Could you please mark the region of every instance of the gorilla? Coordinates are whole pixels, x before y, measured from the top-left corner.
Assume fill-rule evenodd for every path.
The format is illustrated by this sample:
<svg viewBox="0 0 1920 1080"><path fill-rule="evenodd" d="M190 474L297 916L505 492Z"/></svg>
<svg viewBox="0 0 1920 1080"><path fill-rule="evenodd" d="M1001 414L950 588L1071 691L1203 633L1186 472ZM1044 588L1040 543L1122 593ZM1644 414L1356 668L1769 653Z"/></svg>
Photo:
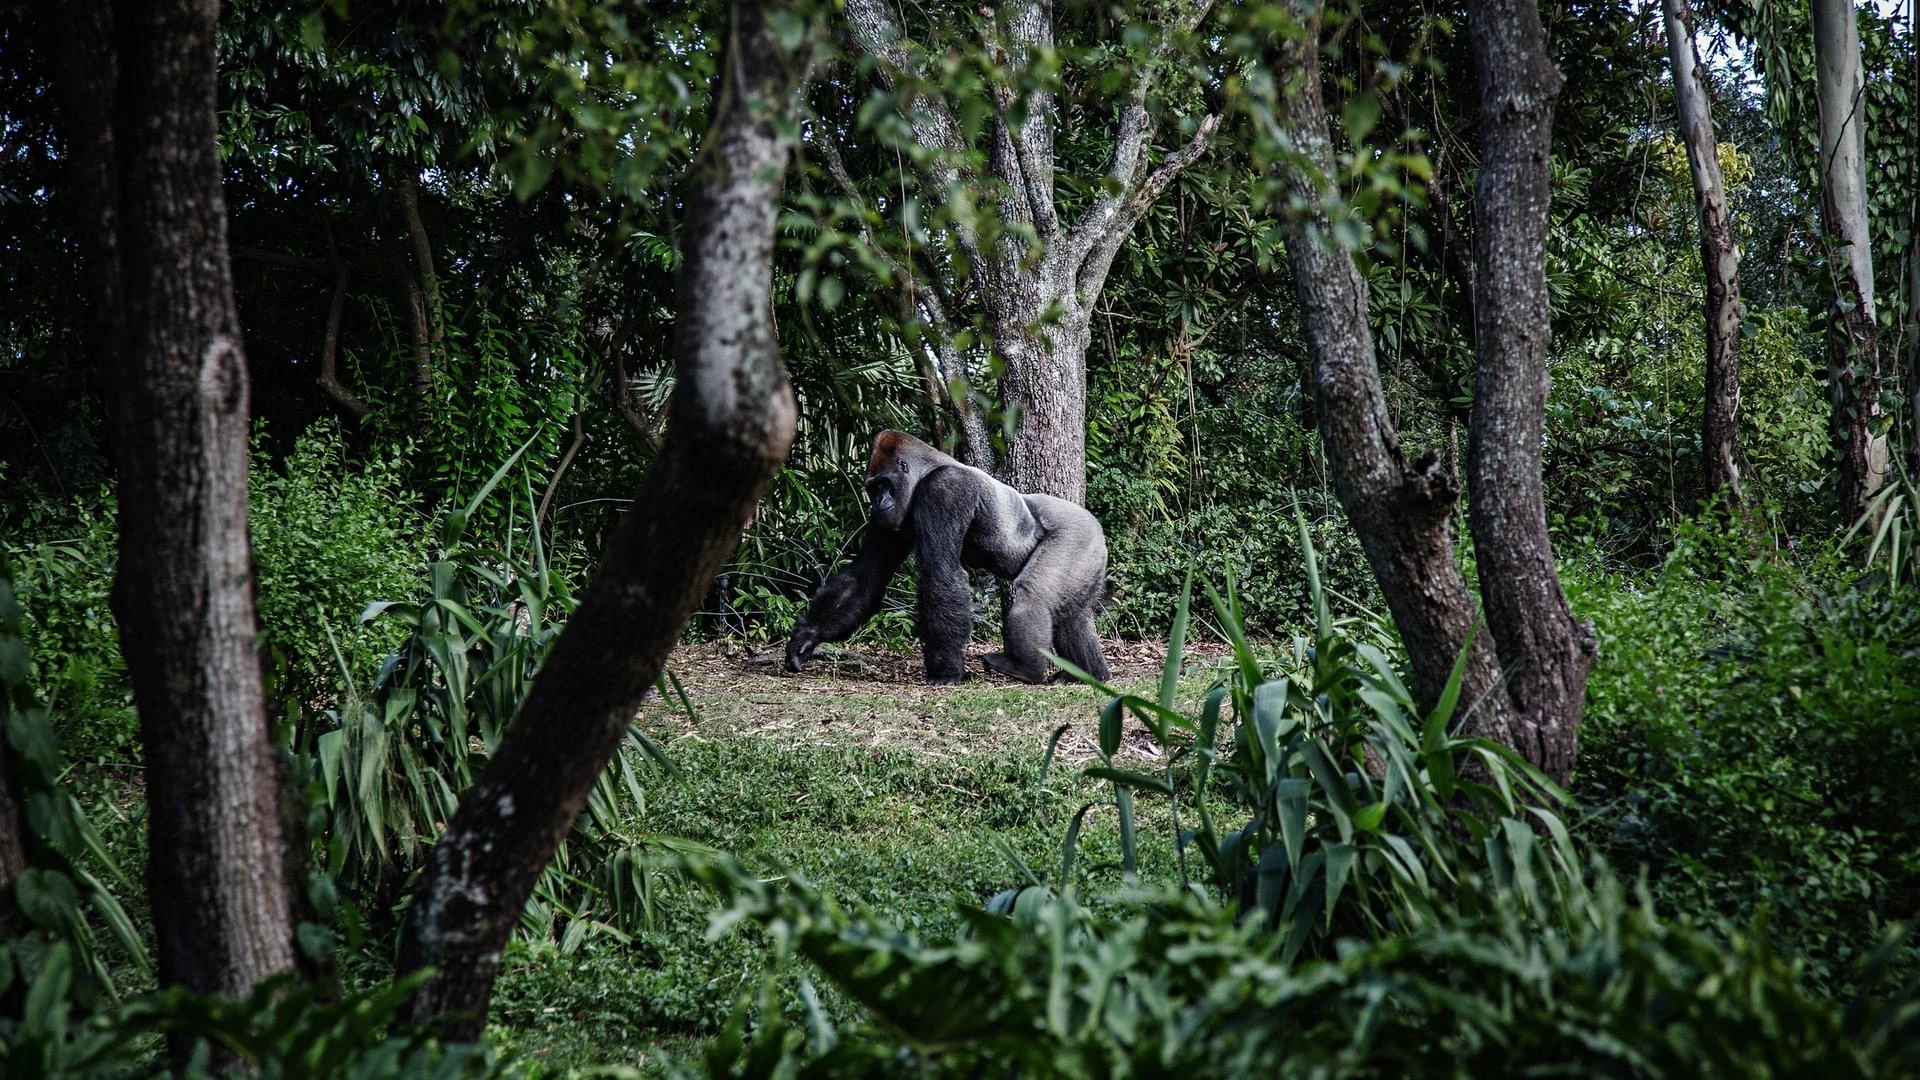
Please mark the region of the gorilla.
<svg viewBox="0 0 1920 1080"><path fill-rule="evenodd" d="M1049 670L1042 650L1049 650L1102 680L1110 674L1092 618L1103 596L1107 558L1103 530L1094 515L1072 502L1043 494L1024 494L910 436L889 429L876 438L865 486L872 510L863 545L851 564L823 582L794 631L786 652L787 669L798 673L820 643L845 640L879 610L888 582L911 552L919 561L918 617L927 682L957 684L965 677L963 649L971 634L972 616L967 568L984 569L1010 583L1003 650L984 657L987 668L1029 683L1044 682Z"/></svg>

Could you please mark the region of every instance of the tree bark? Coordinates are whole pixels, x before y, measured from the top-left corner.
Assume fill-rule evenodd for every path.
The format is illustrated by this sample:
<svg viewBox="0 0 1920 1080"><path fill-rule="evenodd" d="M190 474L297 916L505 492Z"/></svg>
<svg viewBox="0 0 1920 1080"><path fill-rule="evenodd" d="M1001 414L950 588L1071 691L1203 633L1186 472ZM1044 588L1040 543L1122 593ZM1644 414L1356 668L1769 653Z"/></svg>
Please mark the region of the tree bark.
<svg viewBox="0 0 1920 1080"><path fill-rule="evenodd" d="M1687 0L1663 0L1680 136L1687 150L1700 225L1702 263L1706 287L1706 358L1703 439L1704 478L1709 495L1724 497L1732 506L1741 504L1738 431L1739 381L1738 353L1741 315L1738 250L1717 155L1717 143L1712 122L1707 70L1696 45L1694 18Z"/></svg>
<svg viewBox="0 0 1920 1080"><path fill-rule="evenodd" d="M1349 252L1337 245L1325 207L1335 200L1334 161L1321 85L1319 45L1323 7L1320 0L1297 0L1292 11L1303 31L1280 42L1275 68L1284 85L1283 119L1298 155L1280 166L1290 201L1311 210L1282 215L1286 246L1312 363L1314 409L1332 478L1409 653L1419 705L1429 709L1437 702L1463 649L1470 649L1461 699L1467 708L1499 707L1498 673L1492 651L1476 630L1476 608L1454 551L1451 520L1458 493L1458 478L1431 452L1410 464L1405 459L1387 408L1370 331L1367 285Z"/></svg>
<svg viewBox="0 0 1920 1080"><path fill-rule="evenodd" d="M1108 190L1071 226L1060 220L1055 201L1054 106L1051 93L1034 89L1020 102L1009 89L999 96L985 154L992 186L1002 193L992 207L1003 228L988 244L962 222L955 237L973 276L993 350L1002 363L1001 403L1019 422L1002 464L1002 476L1017 489L1085 501L1086 354L1092 317L1114 257L1139 219L1178 174L1204 154L1220 117L1205 116L1190 139L1152 169L1148 150L1158 126L1147 100L1178 35L1192 32L1211 10L1213 0L1182 0L1139 70L1116 130L1114 155L1104 182ZM954 109L918 81L919 69L887 0L847 0L848 21L859 49L880 61L880 75L890 88L912 90L906 111L919 142L931 151L920 168L922 186L932 198L944 198L958 185L984 191L979 178L961 164L967 147ZM1017 73L1031 52L1053 46L1052 5L1044 0L1009 0L995 8L996 28L991 47L998 61ZM1024 237L1028 229L1046 248L1039 260L1030 256Z"/></svg>
<svg viewBox="0 0 1920 1080"><path fill-rule="evenodd" d="M1844 519L1857 520L1886 475L1885 437L1878 433L1880 379L1875 318L1874 278L1867 207L1864 141L1864 85L1855 10L1850 0L1812 0L1819 127L1823 225L1834 292L1827 329L1831 436L1839 459L1838 499Z"/></svg>
<svg viewBox="0 0 1920 1080"><path fill-rule="evenodd" d="M390 268L400 286L414 357L414 404L416 427L424 435L431 419L437 347L434 336L434 323L429 302L422 288L421 280L408 266L404 258L395 253L390 260Z"/></svg>
<svg viewBox="0 0 1920 1080"><path fill-rule="evenodd" d="M100 324L98 346L114 394L121 558L112 599L140 720L145 757L150 836L148 884L159 948L161 982L203 993L242 997L268 976L293 968L294 954L279 775L265 711L247 521L248 383L233 292L216 136L215 5L211 0L175 0L166 4L63 4L60 80L76 185L83 198L106 200L90 214L82 235Z"/></svg>
<svg viewBox="0 0 1920 1080"><path fill-rule="evenodd" d="M1909 237L1907 257L1907 324L1905 337L1909 422L1906 469L1909 482L1920 484L1920 188L1914 188L1909 210ZM1909 5L1909 41L1914 44L1910 51L1911 77L1910 92L1920 96L1920 5Z"/></svg>
<svg viewBox="0 0 1920 1080"><path fill-rule="evenodd" d="M1479 72L1481 167L1475 195L1477 393L1469 427L1470 528L1474 540L1483 605L1498 651L1508 708L1486 713L1487 731L1559 781L1567 779L1574 760L1586 682L1598 646L1592 627L1574 618L1557 576L1544 510L1542 468L1550 314L1545 268L1552 113L1562 79L1549 57L1536 0L1474 0L1468 8L1471 49Z"/></svg>
<svg viewBox="0 0 1920 1080"><path fill-rule="evenodd" d="M434 848L406 927L400 969L436 968L409 1006L413 1019L434 1020L449 1039L478 1039L501 956L531 890L614 752L692 612L734 547L764 488L785 459L796 427L795 401L776 349L770 306L774 230L782 175L792 146L804 60L781 49L759 2L735 0L714 118L689 188L675 341L678 381L667 439L579 609L574 613L503 742Z"/></svg>

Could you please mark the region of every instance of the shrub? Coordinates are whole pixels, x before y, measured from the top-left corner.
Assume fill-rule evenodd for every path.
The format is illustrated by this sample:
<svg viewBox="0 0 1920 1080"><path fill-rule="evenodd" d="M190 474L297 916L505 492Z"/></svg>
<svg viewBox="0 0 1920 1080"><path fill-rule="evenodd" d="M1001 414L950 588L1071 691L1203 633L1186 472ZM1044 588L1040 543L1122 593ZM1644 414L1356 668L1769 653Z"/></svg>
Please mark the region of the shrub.
<svg viewBox="0 0 1920 1080"><path fill-rule="evenodd" d="M110 492L102 491L90 500L75 500L71 520L61 523L66 535L13 549L14 583L23 615L21 634L27 654L33 658L32 681L53 700L61 744L78 760L107 763L136 763L140 758L137 722L109 599L118 558L114 503Z"/></svg>
<svg viewBox="0 0 1920 1080"><path fill-rule="evenodd" d="M405 600L378 600L365 606L360 622L386 627L397 643L368 684L354 684L296 748L317 791L327 864L362 900L382 909L400 901L407 881L516 715L575 601L564 575L552 568L532 519L531 488L522 477L522 522L509 522L496 546L468 534L489 519L477 513L533 443L530 439L492 475L464 507L448 513L421 574L422 590ZM520 920L535 935L556 937L569 952L591 933L616 936L651 918L652 878L640 855L647 842L633 820L645 802L639 780L640 758L664 764L657 750L634 728L627 741L634 754L618 753L589 795L585 810L538 882Z"/></svg>
<svg viewBox="0 0 1920 1080"><path fill-rule="evenodd" d="M357 617L369 596L409 595L417 590L429 538L427 521L415 510L405 489L403 464L397 453L351 462L336 423L324 419L299 436L278 468L269 464L258 436L250 480L251 514L259 608L270 669L280 698L302 708L333 700L342 687L336 647L356 680L370 679L376 664L399 640L391 624L358 622Z"/></svg>
<svg viewBox="0 0 1920 1080"><path fill-rule="evenodd" d="M1588 806L1584 832L1616 862L1645 868L1658 907L1679 916L1746 922L1762 913L1779 948L1799 958L1812 985L1839 996L1853 991L1857 963L1878 946L1891 923L1920 911L1920 858L1910 840L1920 828L1920 800L1911 781L1920 768L1920 618L1912 586L1858 587L1845 560L1830 552L1791 562L1774 552L1755 552L1745 531L1711 520L1682 530L1676 549L1648 588L1633 589L1572 579L1575 604L1601 628L1600 660L1592 679L1576 784ZM1899 948L1890 962L1902 974L1920 973L1920 949Z"/></svg>

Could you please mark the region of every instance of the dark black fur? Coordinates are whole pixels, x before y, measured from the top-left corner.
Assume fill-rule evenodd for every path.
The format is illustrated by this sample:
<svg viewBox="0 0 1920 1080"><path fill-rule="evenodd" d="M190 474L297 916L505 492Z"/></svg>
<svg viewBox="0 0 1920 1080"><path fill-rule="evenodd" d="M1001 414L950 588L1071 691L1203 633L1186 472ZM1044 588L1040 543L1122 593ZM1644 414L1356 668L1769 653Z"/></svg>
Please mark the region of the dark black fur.
<svg viewBox="0 0 1920 1080"><path fill-rule="evenodd" d="M819 643L845 640L878 611L888 582L911 551L919 560L918 619L928 682L956 683L964 679L964 648L971 635L972 617L967 568L985 569L1010 582L1004 649L984 658L989 668L1028 682L1043 682L1049 669L1043 651L1051 651L1100 679L1110 675L1092 618L1102 598L1106 561L1104 535L1095 517L1077 505L1045 495L1022 495L991 477L898 432L883 432L876 442L866 487L872 510L862 547L851 564L825 581L796 627L786 653L788 670L799 671Z"/></svg>

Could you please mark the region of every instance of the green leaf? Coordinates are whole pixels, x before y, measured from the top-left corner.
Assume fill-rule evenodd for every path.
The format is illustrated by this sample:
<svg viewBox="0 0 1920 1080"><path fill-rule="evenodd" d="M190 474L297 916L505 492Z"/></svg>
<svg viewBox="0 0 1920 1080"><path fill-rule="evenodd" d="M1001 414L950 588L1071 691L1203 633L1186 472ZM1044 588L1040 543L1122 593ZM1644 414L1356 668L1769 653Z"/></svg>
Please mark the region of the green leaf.
<svg viewBox="0 0 1920 1080"><path fill-rule="evenodd" d="M1354 845L1345 842L1330 845L1326 850L1325 872L1326 876L1326 895L1323 906L1326 926L1330 929L1337 903L1358 855L1358 850Z"/></svg>
<svg viewBox="0 0 1920 1080"><path fill-rule="evenodd" d="M61 871L41 868L28 868L19 875L14 888L15 899L22 912L37 925L47 930L61 934L82 921L78 910L79 896L73 880Z"/></svg>
<svg viewBox="0 0 1920 1080"><path fill-rule="evenodd" d="M64 941L58 941L48 950L38 975L29 989L21 1016L24 1031L44 1039L54 1039L62 1035L68 1013L73 972L73 960L69 945Z"/></svg>
<svg viewBox="0 0 1920 1080"><path fill-rule="evenodd" d="M1173 707L1177 690L1182 656L1189 620L1193 578L1193 571L1189 567L1176 606L1173 624L1169 634L1168 649L1163 668L1158 700L1160 706L1169 710Z"/></svg>
<svg viewBox="0 0 1920 1080"><path fill-rule="evenodd" d="M1362 143L1377 125L1381 112L1380 100L1372 90L1363 90L1350 96L1342 106L1342 119L1350 142L1357 144Z"/></svg>
<svg viewBox="0 0 1920 1080"><path fill-rule="evenodd" d="M1275 793L1276 809L1289 864L1298 866L1304 849L1307 825L1306 820L1309 805L1310 781L1303 778L1290 778L1278 782Z"/></svg>
<svg viewBox="0 0 1920 1080"><path fill-rule="evenodd" d="M1318 566L1317 554L1313 544L1309 525L1297 496L1294 500L1294 510L1305 570L1316 621L1316 634L1322 638L1330 636L1334 630ZM1378 108L1376 101L1375 108L1376 117Z"/></svg>
<svg viewBox="0 0 1920 1080"><path fill-rule="evenodd" d="M1103 759L1110 760L1120 747L1124 714L1122 699L1116 697L1103 708L1100 714L1098 730L1098 746Z"/></svg>
<svg viewBox="0 0 1920 1080"><path fill-rule="evenodd" d="M1085 775L1093 779L1110 781L1122 787L1146 789L1171 796L1174 792L1173 785L1163 778L1134 771L1104 766L1093 766L1085 770Z"/></svg>

